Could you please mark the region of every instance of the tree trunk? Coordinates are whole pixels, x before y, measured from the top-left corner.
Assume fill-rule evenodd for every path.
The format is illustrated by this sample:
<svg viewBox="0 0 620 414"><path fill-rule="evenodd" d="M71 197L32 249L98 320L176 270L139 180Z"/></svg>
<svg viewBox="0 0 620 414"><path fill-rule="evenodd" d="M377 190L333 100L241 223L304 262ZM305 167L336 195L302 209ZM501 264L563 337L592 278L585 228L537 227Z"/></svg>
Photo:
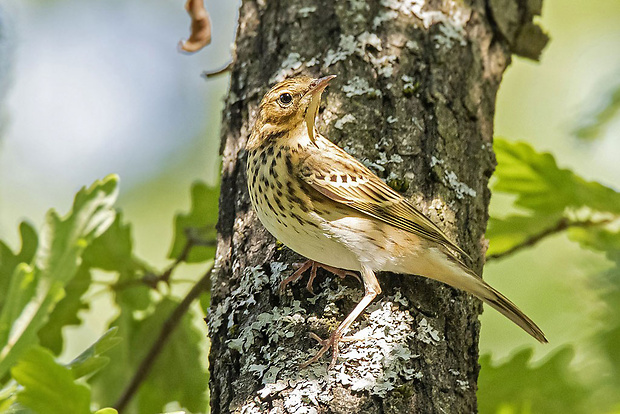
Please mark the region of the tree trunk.
<svg viewBox="0 0 620 414"><path fill-rule="evenodd" d="M476 411L480 301L440 283L412 275L380 274L382 293L351 328L351 336L359 332L365 339L341 344L341 355L335 368L328 371L329 356L303 370L298 366L320 349L308 335L312 331L324 338L341 322L363 295L363 289L355 279L343 280L322 273L315 283L315 296L308 293L301 281L282 297L277 294L278 283L293 271L291 264L305 260L279 244L261 225L252 209L246 187L244 146L254 122L257 105L265 92L278 80L301 73L316 76L338 74L325 93L318 128L324 135L370 167L391 186L407 196L473 258L476 270L482 270L490 193L486 185L495 165L492 143L495 96L512 51L536 58L547 38L530 22L541 6L534 1L516 0L433 1L426 5L424 0L244 0L241 6L230 90L223 117L222 144L223 165L216 267L213 273L211 310L208 318L211 341L211 401L213 413L352 413L471 413Z"/></svg>

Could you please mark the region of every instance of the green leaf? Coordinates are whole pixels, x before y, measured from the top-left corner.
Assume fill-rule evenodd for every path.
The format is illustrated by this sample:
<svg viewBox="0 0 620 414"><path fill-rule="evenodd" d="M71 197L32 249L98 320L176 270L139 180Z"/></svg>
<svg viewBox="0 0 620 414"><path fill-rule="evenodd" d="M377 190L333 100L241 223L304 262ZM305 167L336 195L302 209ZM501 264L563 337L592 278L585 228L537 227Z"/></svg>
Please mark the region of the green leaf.
<svg viewBox="0 0 620 414"><path fill-rule="evenodd" d="M0 391L0 413L6 414L19 412L16 401L16 392L18 388L18 384L14 380L10 380Z"/></svg>
<svg viewBox="0 0 620 414"><path fill-rule="evenodd" d="M201 348L205 342L203 337L192 324L191 314L186 314L172 333L134 399L127 412L153 413L162 412L165 405L174 400L192 412L204 412L207 406L206 393L208 385L207 360L201 360ZM163 299L145 319L137 320L135 313L122 309L118 318L113 324L119 327L119 334L125 340L107 354L114 362L98 375L94 376L91 382L96 400L101 401L105 398L114 401L119 397L159 334L164 323L179 303L171 299Z"/></svg>
<svg viewBox="0 0 620 414"><path fill-rule="evenodd" d="M146 264L136 258L133 254L133 243L130 225L123 222L122 214L118 213L115 220L105 233L95 240L85 251L83 257L84 263L89 266L112 272L117 272L119 275L117 285L130 287L117 289L116 300L119 304L123 303L133 310L145 310L151 302L149 295L149 289L139 281L146 273L152 272Z"/></svg>
<svg viewBox="0 0 620 414"><path fill-rule="evenodd" d="M487 236L490 240L489 255L495 255L509 250L535 235L551 228L561 220L568 217L567 213L586 207L593 212L620 214L620 194L612 189L595 182L586 181L569 170L559 168L551 154L537 152L528 144L520 142L510 142L496 137L494 145L498 163L495 175L494 192L502 192L516 195L514 204L523 211L523 215L512 215L502 219L490 218Z"/></svg>
<svg viewBox="0 0 620 414"><path fill-rule="evenodd" d="M608 259L616 265L600 276L598 282L603 286L599 290L606 305L605 313L601 318L605 323L597 334L595 343L603 353L610 365L610 375L606 375L605 382L602 386L613 386L617 390L620 385L620 339L620 232L603 227L589 229L575 228L569 230L569 237L579 243L586 248L605 252ZM620 397L616 392L606 394L613 395L616 403L620 401Z"/></svg>
<svg viewBox="0 0 620 414"><path fill-rule="evenodd" d="M569 238L580 243L583 247L594 250L606 252L609 258L612 260L620 262L620 235L617 231L611 230L604 226L586 229L577 227L569 229Z"/></svg>
<svg viewBox="0 0 620 414"><path fill-rule="evenodd" d="M620 115L620 84L615 86L605 98L606 101L582 121L580 126L575 131L575 135L579 138L585 140L594 140L600 137L601 134L610 123Z"/></svg>
<svg viewBox="0 0 620 414"><path fill-rule="evenodd" d="M64 414L68 413L77 414L90 414L90 390L84 385L76 383L70 370L56 362L51 352L36 345L28 350L11 370L12 377L24 388L17 393L17 401L37 413L54 414Z"/></svg>
<svg viewBox="0 0 620 414"><path fill-rule="evenodd" d="M117 195L118 177L109 176L103 180L95 182L90 188L80 190L76 195L71 212L64 218L60 218L56 212L52 210L48 213L46 221L41 233L40 242L31 267L24 264L18 265L11 279L7 295L8 299L0 314L0 379L27 349L37 343L37 332L46 322L55 305L65 297L65 287L77 272L82 252L93 240L104 232L114 221L115 212L112 207Z"/></svg>
<svg viewBox="0 0 620 414"><path fill-rule="evenodd" d="M30 263L34 257L38 243L38 238L35 230L31 225L26 222L21 222L19 228L21 243L21 248L19 253L15 254L12 251L4 242L0 241L0 309L2 309L6 300L5 295L8 290L11 277L19 263Z"/></svg>
<svg viewBox="0 0 620 414"><path fill-rule="evenodd" d="M83 323L78 314L82 310L87 310L90 305L82 300L82 296L89 288L91 281L91 274L87 266L81 265L75 275L65 286L65 296L58 302L49 316L49 321L38 331L38 337L41 345L51 350L55 355L59 355L62 351L64 342L63 339L62 330L65 326L76 325Z"/></svg>
<svg viewBox="0 0 620 414"><path fill-rule="evenodd" d="M515 204L536 213L544 212L549 213L563 212L567 206L576 208L587 206L596 211L620 214L620 194L610 188L596 182L586 181L569 170L558 167L553 156L548 153L539 153L526 143L520 142L511 142L496 137L494 145L498 163L496 171L497 180L494 186L495 191L511 193L517 195Z"/></svg>
<svg viewBox="0 0 620 414"><path fill-rule="evenodd" d="M105 409L101 409L95 412L95 414L118 414L117 410L116 410L112 408L103 408Z"/></svg>
<svg viewBox="0 0 620 414"><path fill-rule="evenodd" d="M191 412L205 412L208 404L206 399L208 386L207 360L201 360L201 346L205 346L205 339L192 324L192 318L190 314L186 314L166 345L161 355L155 363L152 371L147 380L142 386L137 396L141 414L162 411L165 404L172 401L177 401ZM141 326L138 334L144 336L153 331L158 333L164 320L163 315L169 315L179 303L171 300L165 300L158 305L158 311ZM163 394L162 390L167 390Z"/></svg>
<svg viewBox="0 0 620 414"><path fill-rule="evenodd" d="M112 327L93 344L67 365L70 369L75 379L91 375L95 373L109 363L110 358L102 355L122 341L120 337L116 336L119 328Z"/></svg>
<svg viewBox="0 0 620 414"><path fill-rule="evenodd" d="M583 402L589 393L576 379L579 375L570 371L569 366L573 356L573 350L569 347L564 347L539 366L532 367L529 362L533 353L532 349L525 349L516 354L507 362L498 366L493 366L489 354L480 358L481 372L478 383L478 403L479 411L486 414L497 413L511 413L515 414L544 413L584 414L594 412L587 407L583 407Z"/></svg>
<svg viewBox="0 0 620 414"><path fill-rule="evenodd" d="M123 222L122 213L118 212L114 221L104 233L88 247L84 253L83 258L91 267L95 267L107 271L115 271L120 273L133 272L141 268L141 264L136 261L133 256L133 243L130 225Z"/></svg>
<svg viewBox="0 0 620 414"><path fill-rule="evenodd" d="M194 183L191 190L191 208L189 214L178 214L175 219L175 223L174 240L168 257L172 259L177 259L181 256L188 241L188 235L196 243L185 260L188 263L204 262L213 258L215 253L215 244L216 232L215 227L218 217L219 187L209 187L203 183Z"/></svg>
<svg viewBox="0 0 620 414"><path fill-rule="evenodd" d="M530 216L522 216L512 215L502 219L491 217L489 219L486 236L491 241L487 252L487 256L491 256L508 251L516 245L519 245L527 240L533 235L539 233L541 230L553 227L562 217L561 213L555 214L539 215L534 218Z"/></svg>

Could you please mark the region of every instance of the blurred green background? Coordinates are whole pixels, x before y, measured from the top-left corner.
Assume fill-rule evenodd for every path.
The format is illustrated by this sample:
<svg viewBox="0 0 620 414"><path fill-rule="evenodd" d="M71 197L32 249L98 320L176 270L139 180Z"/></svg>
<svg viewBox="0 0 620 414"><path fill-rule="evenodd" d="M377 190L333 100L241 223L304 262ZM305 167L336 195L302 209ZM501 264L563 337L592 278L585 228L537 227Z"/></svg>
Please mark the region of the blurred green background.
<svg viewBox="0 0 620 414"><path fill-rule="evenodd" d="M238 2L205 2L212 18L213 44L194 56L177 53L176 42L188 34L189 20L179 0L113 0L104 2L69 0L5 0L0 6L0 238L16 249L18 245L18 223L25 219L39 227L48 208L67 211L75 192L82 186L113 172L121 176L121 194L117 204L133 227L135 253L155 266L164 267L173 233L173 214L189 209L190 184L196 180L217 183L220 116L228 80L226 75L208 80L199 77L203 70L214 70L228 63L236 24ZM592 114L609 103L620 86L620 0L545 0L540 23L552 38L539 63L517 58L507 71L498 95L495 136L528 142L539 151L551 151L561 167L568 168L586 178L620 190L620 117L613 114L596 139L579 138L577 131L591 120ZM534 348L532 362L536 367L568 344L575 350L569 372L580 380L597 380L611 369L596 345L596 334L605 327L606 302L600 298L606 287L597 276L613 267L602 253L585 250L561 233L508 258L488 263L484 277L518 304L543 328L551 343L546 346L538 345L496 312L486 311L482 317L481 354L490 354L490 365L503 364L525 347ZM116 314L105 294L85 316L86 326L64 329L68 340L64 354L68 360L99 337L105 324ZM514 211L510 196L494 195L490 214L501 218ZM188 264L183 269L189 276L197 272Z"/></svg>

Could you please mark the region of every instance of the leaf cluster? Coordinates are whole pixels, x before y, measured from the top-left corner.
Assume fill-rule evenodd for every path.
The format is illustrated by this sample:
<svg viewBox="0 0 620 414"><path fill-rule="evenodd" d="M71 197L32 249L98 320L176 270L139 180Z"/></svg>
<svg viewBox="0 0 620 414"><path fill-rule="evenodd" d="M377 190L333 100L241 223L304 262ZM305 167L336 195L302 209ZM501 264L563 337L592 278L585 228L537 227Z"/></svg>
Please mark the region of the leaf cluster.
<svg viewBox="0 0 620 414"><path fill-rule="evenodd" d="M160 413L172 401L194 412L206 411L208 375L203 357L205 339L194 323L194 318L205 316L199 312L180 313L178 320L171 319L181 300L171 293L170 285L175 283L174 270L183 262L208 262L213 258L218 191L198 183L192 188L192 207L190 213L176 217L175 238L170 255L173 262L168 269L157 271L134 256L130 227L114 207L118 192L118 178L113 175L77 192L70 212L62 217L52 210L47 214L44 226L38 233L25 221L20 226L21 248L17 253L0 241L0 387L0 412L27 413L92 413L110 414L117 411L112 408L95 409L95 407L118 406L122 394L126 397L122 412ZM88 310L97 295L110 295L118 315L108 326L108 331L69 363L62 363L58 358L65 348L63 333L65 326L82 326L81 312ZM158 351L152 363L143 368L135 394L127 389L132 379L138 376L139 364L153 347Z"/></svg>
<svg viewBox="0 0 620 414"><path fill-rule="evenodd" d="M530 145L520 142L512 142L497 138L494 145L498 162L493 191L510 194L519 212L502 217L490 217L487 234L490 244L487 254L487 260L499 258L532 246L544 238L555 233L566 232L569 238L585 248L604 253L614 266L596 281L605 293L603 297L608 309L605 319L605 328L590 342L607 363L607 371L602 373L600 380L584 380L571 367L573 353L572 346L568 345L558 350L545 361L534 367L530 362L532 349L522 350L500 365L492 365L490 355L483 356L480 361L482 367L478 390L480 413L608 413L620 406L620 397L617 392L620 387L620 281L620 193L599 183L585 180L569 170L559 168L552 154L536 152Z"/></svg>

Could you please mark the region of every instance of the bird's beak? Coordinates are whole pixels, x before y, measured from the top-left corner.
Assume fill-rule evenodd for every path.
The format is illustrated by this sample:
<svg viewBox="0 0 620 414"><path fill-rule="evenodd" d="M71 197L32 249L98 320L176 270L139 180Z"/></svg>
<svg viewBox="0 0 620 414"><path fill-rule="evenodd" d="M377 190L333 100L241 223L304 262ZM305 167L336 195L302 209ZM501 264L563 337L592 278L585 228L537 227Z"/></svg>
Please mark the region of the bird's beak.
<svg viewBox="0 0 620 414"><path fill-rule="evenodd" d="M330 81L336 77L336 75L331 75L316 79L312 82L306 95L310 95L311 99L306 114L306 118L305 118L308 130L308 134L311 141L316 145L315 140L314 129L316 118L320 104L321 94L327 86Z"/></svg>

